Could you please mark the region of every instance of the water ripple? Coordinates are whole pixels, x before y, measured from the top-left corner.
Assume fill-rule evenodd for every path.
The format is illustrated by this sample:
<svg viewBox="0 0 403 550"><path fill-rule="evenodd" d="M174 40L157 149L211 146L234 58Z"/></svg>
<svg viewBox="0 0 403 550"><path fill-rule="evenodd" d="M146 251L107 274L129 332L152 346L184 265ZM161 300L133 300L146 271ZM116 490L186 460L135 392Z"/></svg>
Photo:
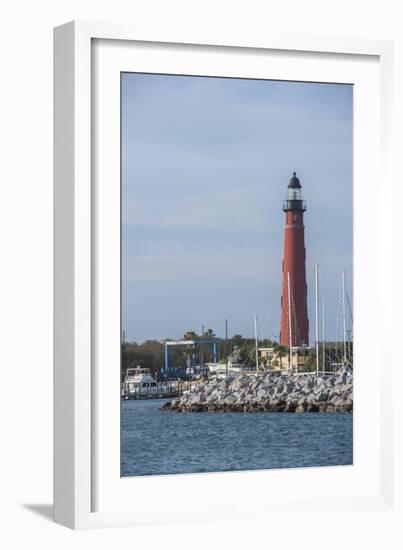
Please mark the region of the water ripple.
<svg viewBox="0 0 403 550"><path fill-rule="evenodd" d="M122 476L207 472L340 465L353 464L353 414L333 414L247 413L184 413L164 412L159 410L164 401L158 400L122 401Z"/></svg>

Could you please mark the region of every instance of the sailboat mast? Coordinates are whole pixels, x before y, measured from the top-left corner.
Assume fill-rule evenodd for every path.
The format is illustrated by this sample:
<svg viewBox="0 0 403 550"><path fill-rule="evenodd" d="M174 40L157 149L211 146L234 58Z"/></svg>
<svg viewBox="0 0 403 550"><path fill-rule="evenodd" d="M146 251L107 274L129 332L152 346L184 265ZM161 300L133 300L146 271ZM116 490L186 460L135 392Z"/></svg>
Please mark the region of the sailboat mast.
<svg viewBox="0 0 403 550"><path fill-rule="evenodd" d="M346 337L346 316L345 283L345 272L343 269L342 274L342 297L343 319L343 364L345 365L347 361Z"/></svg>
<svg viewBox="0 0 403 550"><path fill-rule="evenodd" d="M323 299L322 304L322 355L323 353L322 362L322 370L324 374L325 372L325 302Z"/></svg>
<svg viewBox="0 0 403 550"><path fill-rule="evenodd" d="M204 358L203 347L201 344L200 349L200 359L201 369L203 378L204 380ZM204 334L205 330L204 329L204 325L202 325L202 339L204 339Z"/></svg>
<svg viewBox="0 0 403 550"><path fill-rule="evenodd" d="M256 314L254 319L255 335L255 346L256 364L256 370L258 373L259 369L258 350L258 341L257 322L257 318Z"/></svg>
<svg viewBox="0 0 403 550"><path fill-rule="evenodd" d="M225 344L226 362L226 377L228 377L228 345L227 347L228 341L228 321L229 320L225 319Z"/></svg>
<svg viewBox="0 0 403 550"><path fill-rule="evenodd" d="M291 307L291 299L290 280L290 276L289 272L287 272L287 276L288 296L288 309L289 331L289 363L291 371L292 371L292 341L293 343L292 334L292 328Z"/></svg>
<svg viewBox="0 0 403 550"><path fill-rule="evenodd" d="M319 265L315 263L315 328L316 350L316 372L319 376L319 312L318 289L318 271Z"/></svg>

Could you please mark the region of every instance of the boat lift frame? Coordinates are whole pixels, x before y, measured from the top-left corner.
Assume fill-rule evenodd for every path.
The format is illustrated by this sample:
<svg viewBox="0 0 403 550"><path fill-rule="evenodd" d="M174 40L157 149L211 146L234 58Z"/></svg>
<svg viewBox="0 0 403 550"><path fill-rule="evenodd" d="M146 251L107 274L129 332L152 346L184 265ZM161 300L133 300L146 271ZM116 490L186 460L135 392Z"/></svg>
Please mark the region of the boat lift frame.
<svg viewBox="0 0 403 550"><path fill-rule="evenodd" d="M207 338L209 339L177 340L165 340L162 342L164 345L165 365L164 369L167 373L169 369L169 351L168 353L169 346L191 346L192 348L191 358L192 366L193 367L195 366L196 358L196 348L200 345L207 344L212 346L213 356L213 360L215 364L219 358L219 350L218 346L219 340L216 338Z"/></svg>

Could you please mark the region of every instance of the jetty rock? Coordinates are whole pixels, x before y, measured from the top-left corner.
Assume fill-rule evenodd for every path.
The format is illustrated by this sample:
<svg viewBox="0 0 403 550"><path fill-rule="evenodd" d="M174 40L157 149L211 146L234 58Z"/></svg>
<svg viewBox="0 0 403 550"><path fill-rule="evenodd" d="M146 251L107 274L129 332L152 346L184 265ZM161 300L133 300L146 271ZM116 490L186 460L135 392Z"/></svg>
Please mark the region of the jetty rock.
<svg viewBox="0 0 403 550"><path fill-rule="evenodd" d="M162 410L182 412L280 412L301 413L310 412L347 413L353 411L353 372L336 373L331 375L301 374L293 374L285 376L271 372L250 374L239 373L231 375L223 379L214 379L198 383L191 389L185 392L179 397L164 404Z"/></svg>

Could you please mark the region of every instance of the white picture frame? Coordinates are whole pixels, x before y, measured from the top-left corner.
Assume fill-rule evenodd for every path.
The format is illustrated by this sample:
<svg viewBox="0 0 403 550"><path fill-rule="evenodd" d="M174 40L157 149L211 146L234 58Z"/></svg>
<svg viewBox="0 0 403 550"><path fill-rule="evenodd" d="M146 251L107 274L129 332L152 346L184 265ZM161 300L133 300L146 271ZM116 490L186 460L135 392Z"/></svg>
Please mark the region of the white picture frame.
<svg viewBox="0 0 403 550"><path fill-rule="evenodd" d="M387 290L398 284L390 267L397 242L393 230L394 199L392 130L393 112L393 43L384 41L298 36L239 37L220 39L210 36L148 36L127 25L75 22L55 28L54 52L55 114L55 257L54 478L55 521L72 528L83 528L170 522L191 521L261 517L271 514L296 514L301 507L314 518L325 507L328 512L358 511L367 513L388 512L395 518L396 481L393 431L397 413L389 387L396 359L393 347L383 352L380 369L380 347L374 341L386 316L395 315ZM145 72L173 72L238 76L321 81L349 82L356 85L354 140L355 245L359 252L354 267L356 319L360 320L356 336L358 348L354 421L354 466L343 470L328 468L166 476L119 479L119 409L113 369L105 367L119 360L120 340L120 303L116 294L120 282L118 241L120 192L117 177L120 144L117 131L120 106L115 84L118 73L136 69ZM149 497L158 491L170 495L170 507ZM372 327L367 302L370 295L378 324L377 330ZM198 502L189 502L183 496L189 488L198 494ZM271 73L261 62L270 58ZM371 421L371 431L364 428Z"/></svg>

